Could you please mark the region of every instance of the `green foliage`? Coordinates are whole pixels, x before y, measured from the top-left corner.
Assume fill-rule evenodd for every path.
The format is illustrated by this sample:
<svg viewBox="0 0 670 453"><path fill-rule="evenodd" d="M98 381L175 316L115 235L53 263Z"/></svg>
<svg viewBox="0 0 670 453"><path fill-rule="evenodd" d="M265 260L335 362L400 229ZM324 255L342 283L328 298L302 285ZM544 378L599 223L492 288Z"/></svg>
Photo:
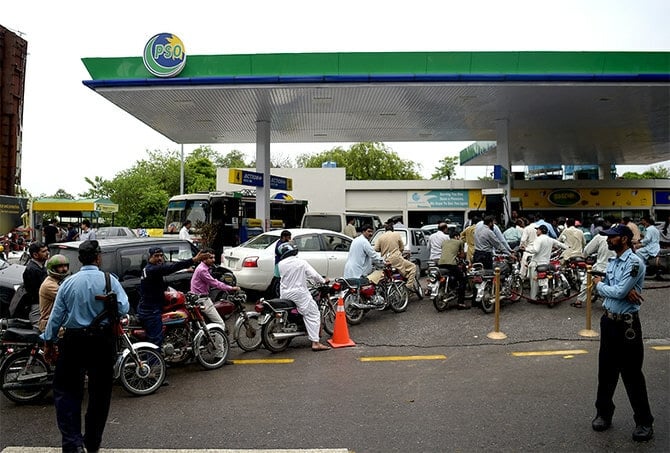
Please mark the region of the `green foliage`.
<svg viewBox="0 0 670 453"><path fill-rule="evenodd" d="M247 168L251 167L251 161L248 163L245 162L245 154L238 150L232 150L225 156L221 157L214 161L214 162L217 167L230 168Z"/></svg>
<svg viewBox="0 0 670 453"><path fill-rule="evenodd" d="M441 166L437 167L431 177L432 180L440 180L445 179L451 180L456 173L456 167L459 162L459 158L454 156L450 157L445 157L439 161L440 165Z"/></svg>
<svg viewBox="0 0 670 453"><path fill-rule="evenodd" d="M670 168L660 165L656 167L650 167L650 169L642 173L642 174L634 172L628 172L624 173L621 177L623 179L670 179Z"/></svg>
<svg viewBox="0 0 670 453"><path fill-rule="evenodd" d="M68 193L63 189L59 188L56 193L48 197L49 198L64 199L74 199L76 198L72 195Z"/></svg>
<svg viewBox="0 0 670 453"><path fill-rule="evenodd" d="M402 160L398 155L383 143L375 142L365 142L352 145L347 151L339 147L316 154L303 154L297 157L298 167L320 168L324 162L332 161L336 162L337 166L346 168L346 179L353 180L412 180L421 179L415 163Z"/></svg>

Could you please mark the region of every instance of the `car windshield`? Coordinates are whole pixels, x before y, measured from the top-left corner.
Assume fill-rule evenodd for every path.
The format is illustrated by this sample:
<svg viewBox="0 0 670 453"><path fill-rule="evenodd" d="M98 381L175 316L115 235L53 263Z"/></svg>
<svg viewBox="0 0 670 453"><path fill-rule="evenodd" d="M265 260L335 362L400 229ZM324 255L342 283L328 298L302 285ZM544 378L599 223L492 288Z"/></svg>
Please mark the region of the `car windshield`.
<svg viewBox="0 0 670 453"><path fill-rule="evenodd" d="M265 233L257 236L242 244L240 247L243 247L255 249L265 249L275 243L279 238L278 234Z"/></svg>

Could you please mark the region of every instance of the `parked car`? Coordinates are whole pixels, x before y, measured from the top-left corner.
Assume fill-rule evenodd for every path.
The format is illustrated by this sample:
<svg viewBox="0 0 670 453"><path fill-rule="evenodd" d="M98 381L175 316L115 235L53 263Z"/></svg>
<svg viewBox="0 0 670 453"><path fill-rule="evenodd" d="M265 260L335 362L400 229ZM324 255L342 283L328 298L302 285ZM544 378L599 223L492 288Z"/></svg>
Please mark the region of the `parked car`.
<svg viewBox="0 0 670 453"><path fill-rule="evenodd" d="M101 227L96 230L96 236L97 240L117 237L134 238L138 237L137 233L132 229L127 227L117 226L112 226L108 227Z"/></svg>
<svg viewBox="0 0 670 453"><path fill-rule="evenodd" d="M438 230L438 224L428 224L421 227L421 229L427 237L434 233ZM448 234L452 234L452 232L460 232L461 228L459 224L453 223L448 223Z"/></svg>
<svg viewBox="0 0 670 453"><path fill-rule="evenodd" d="M430 254L427 240L427 236L421 228L412 228L398 227L393 230L399 233L404 244L405 249L404 253L405 257L419 266L421 273L425 272L428 268L429 252ZM371 243L374 247L378 238L386 231L383 229L378 229L373 235L371 239Z"/></svg>
<svg viewBox="0 0 670 453"><path fill-rule="evenodd" d="M324 229L344 233L345 227L350 220L354 219L354 226L358 233L363 225L369 224L375 229L382 228L382 223L378 215L372 214L356 212L347 212L343 213L331 212L306 212L303 216L301 224L301 228L309 228Z"/></svg>
<svg viewBox="0 0 670 453"><path fill-rule="evenodd" d="M273 230L261 234L238 246L224 251L222 257L222 264L235 273L238 285L246 290L258 291L273 296L277 293L277 283L274 278L274 269L275 247L282 230ZM299 251L299 257L305 260L314 267L317 272L323 276L332 279L342 276L352 239L343 234L332 231L319 229L288 229Z"/></svg>
<svg viewBox="0 0 670 453"><path fill-rule="evenodd" d="M22 276L26 266L19 264L12 264L0 259L0 318L7 318L9 315L9 308L10 302L16 290L23 282Z"/></svg>
<svg viewBox="0 0 670 453"><path fill-rule="evenodd" d="M196 254L198 250L190 241L173 238L138 238L124 238L102 239L98 240L102 253L102 259L101 270L112 273L118 277L122 286L128 295L131 307L134 311L139 301L139 286L142 269L146 266L149 257L148 248L158 246L163 249L166 262L177 261L190 258ZM75 273L82 267L78 259L78 249L81 241L54 243L49 246L51 255L58 254L64 255L69 259L71 272ZM164 277L165 284L181 291L189 291L192 273L187 270L183 270ZM233 278L231 273L226 269L218 269L218 277L226 273L228 279Z"/></svg>

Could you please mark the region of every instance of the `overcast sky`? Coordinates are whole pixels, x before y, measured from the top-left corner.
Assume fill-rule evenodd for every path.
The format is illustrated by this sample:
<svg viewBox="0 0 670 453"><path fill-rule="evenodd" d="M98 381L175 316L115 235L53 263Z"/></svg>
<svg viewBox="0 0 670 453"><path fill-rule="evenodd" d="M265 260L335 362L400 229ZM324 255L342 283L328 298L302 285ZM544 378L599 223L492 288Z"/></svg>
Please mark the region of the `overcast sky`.
<svg viewBox="0 0 670 453"><path fill-rule="evenodd" d="M0 24L23 36L29 42L24 110L22 184L32 195L53 194L59 187L75 195L88 189L84 176L111 179L118 172L128 168L149 149L179 149L179 145L172 142L84 86L81 81L90 79L81 61L81 57L107 57L140 56L148 38L159 32L172 32L181 38L189 55L251 53L389 51L517 51L540 50L575 51L670 51L670 0L565 0L558 2L520 0L503 2L492 0L445 1L341 0L332 4L310 1L272 1L234 2L187 0L93 2L76 0L53 2L23 0L2 2ZM456 145L432 143L388 143L404 160L421 156L424 177L429 177L441 157L456 155L464 143ZM287 157L331 149L332 144L274 144L271 152ZM212 146L223 154L237 148L253 159L255 144ZM457 176L475 179L484 170L471 167ZM185 152L197 147L188 145Z"/></svg>

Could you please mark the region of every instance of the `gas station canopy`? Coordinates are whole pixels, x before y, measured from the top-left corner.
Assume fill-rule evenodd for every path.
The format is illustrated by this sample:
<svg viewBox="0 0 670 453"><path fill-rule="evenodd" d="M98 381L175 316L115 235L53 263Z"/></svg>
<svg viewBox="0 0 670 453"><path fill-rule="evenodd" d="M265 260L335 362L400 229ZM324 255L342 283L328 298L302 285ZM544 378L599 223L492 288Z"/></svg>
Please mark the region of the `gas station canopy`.
<svg viewBox="0 0 670 453"><path fill-rule="evenodd" d="M269 122L271 143L336 142L497 141L498 122L506 121L509 160L512 165L579 164L651 164L670 159L670 52L405 52L401 53L328 53L302 54L190 55L179 77L157 78L148 71L140 57L82 59L92 79L83 83L114 104L178 144L256 143L257 121ZM495 155L485 154L467 163L484 165L497 162Z"/></svg>

